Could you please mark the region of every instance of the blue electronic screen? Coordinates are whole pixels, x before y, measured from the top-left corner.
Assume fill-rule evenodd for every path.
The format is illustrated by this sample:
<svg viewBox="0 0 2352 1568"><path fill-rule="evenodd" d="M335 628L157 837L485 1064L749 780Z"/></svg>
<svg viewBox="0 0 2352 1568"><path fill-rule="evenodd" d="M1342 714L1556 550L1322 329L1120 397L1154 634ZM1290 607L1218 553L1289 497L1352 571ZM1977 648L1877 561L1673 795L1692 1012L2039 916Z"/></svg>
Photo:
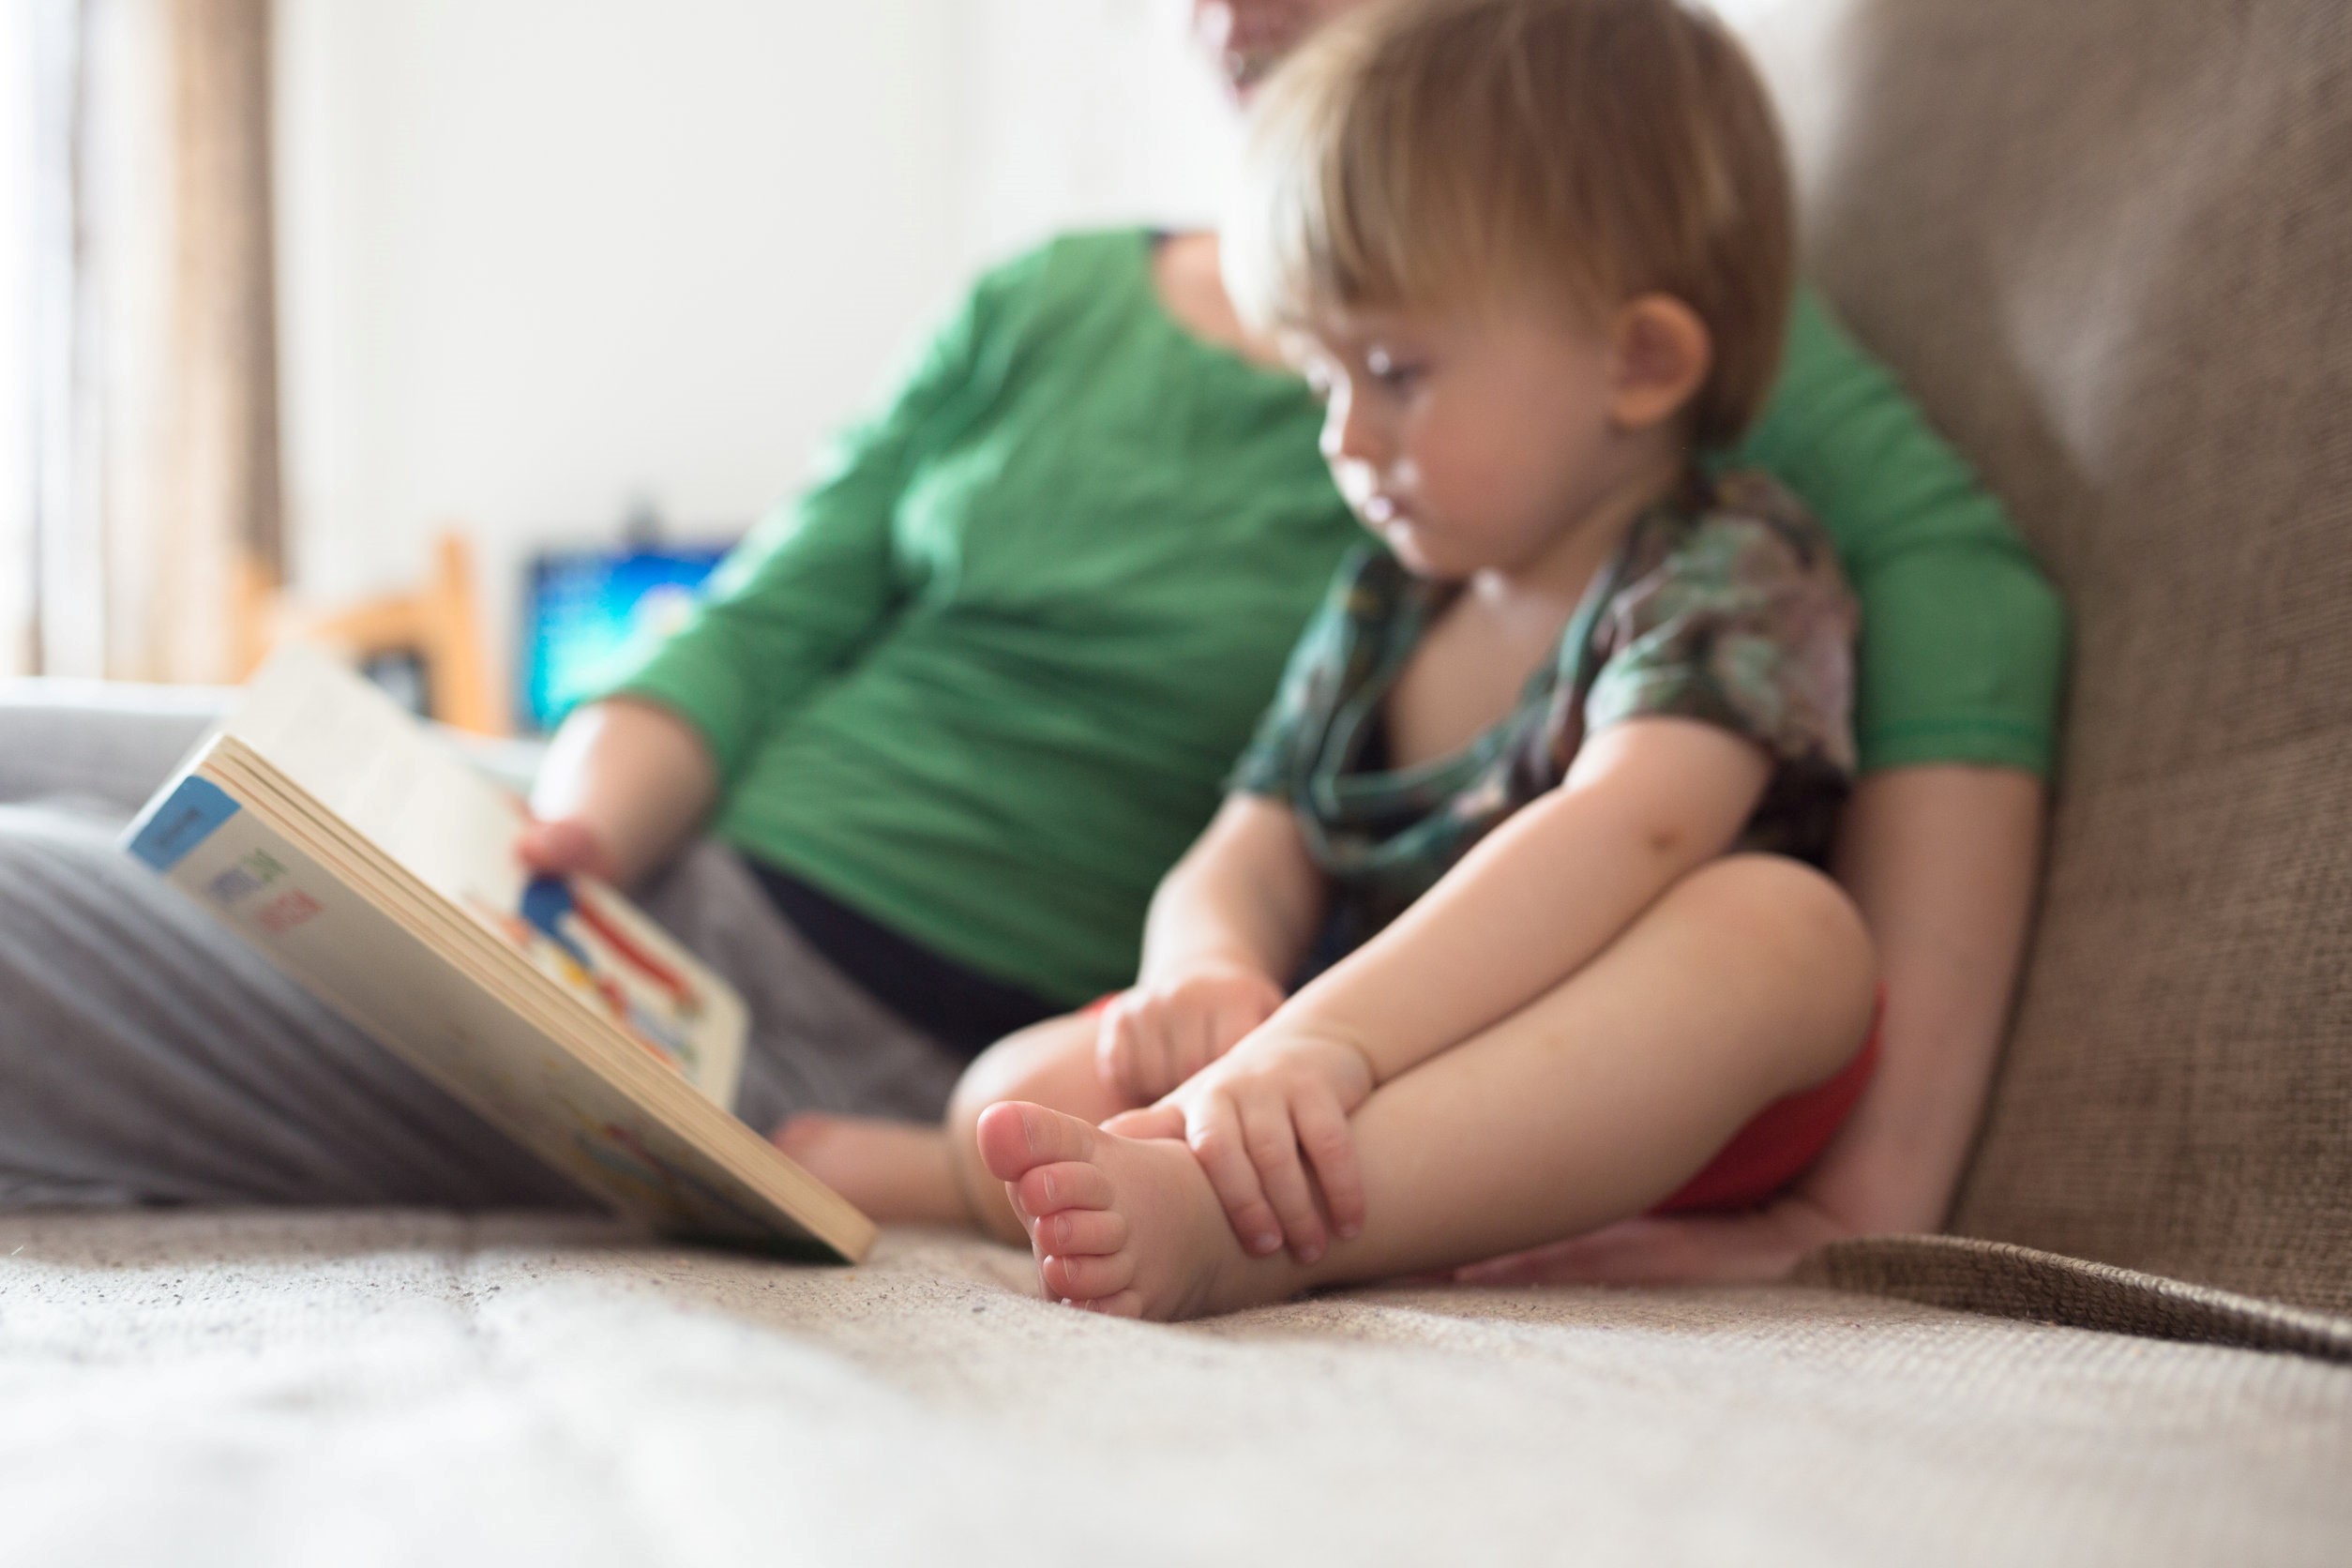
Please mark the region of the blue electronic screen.
<svg viewBox="0 0 2352 1568"><path fill-rule="evenodd" d="M529 568L522 627L522 722L535 731L551 730L578 700L610 677L620 656L644 637L676 625L691 608L701 584L727 552L727 547L662 547L554 551L535 557Z"/></svg>

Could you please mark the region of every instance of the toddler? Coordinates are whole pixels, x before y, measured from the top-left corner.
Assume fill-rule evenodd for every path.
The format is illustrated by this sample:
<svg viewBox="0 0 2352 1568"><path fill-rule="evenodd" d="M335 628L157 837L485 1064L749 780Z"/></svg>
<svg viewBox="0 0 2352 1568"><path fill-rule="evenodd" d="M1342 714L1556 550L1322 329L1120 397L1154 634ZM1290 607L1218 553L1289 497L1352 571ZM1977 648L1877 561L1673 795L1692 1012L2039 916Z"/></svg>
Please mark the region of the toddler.
<svg viewBox="0 0 2352 1568"><path fill-rule="evenodd" d="M1760 1203L1817 1156L1859 1094L1873 1063L1874 957L1859 916L1817 866L1853 763L1848 719L1855 613L1827 541L1791 498L1761 475L1705 474L1696 454L1739 435L1771 384L1792 284L1790 194L1770 104L1735 40L1683 0L1423 0L1378 8L1320 33L1271 82L1256 114L1243 205L1225 234L1227 281L1246 316L1275 332L1328 402L1321 445L1341 490L1376 540L1341 570L1212 824L1155 895L1135 989L996 1047L967 1077L936 1176L983 1225L1030 1240L1049 1295L1104 1312L1178 1318L1491 1257L1646 1212Z"/></svg>

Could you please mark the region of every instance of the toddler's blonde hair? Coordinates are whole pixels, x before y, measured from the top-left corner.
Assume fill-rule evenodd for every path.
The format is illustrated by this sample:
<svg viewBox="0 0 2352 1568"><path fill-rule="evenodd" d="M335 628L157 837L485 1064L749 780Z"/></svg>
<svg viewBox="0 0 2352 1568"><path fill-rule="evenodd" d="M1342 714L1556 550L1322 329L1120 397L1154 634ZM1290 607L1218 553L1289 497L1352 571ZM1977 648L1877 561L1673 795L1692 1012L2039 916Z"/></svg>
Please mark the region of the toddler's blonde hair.
<svg viewBox="0 0 2352 1568"><path fill-rule="evenodd" d="M1705 446L1735 440L1759 411L1777 369L1794 277L1792 198L1781 138L1767 93L1739 43L1717 19L1688 0L1390 0L1324 27L1267 83L1255 114L1240 199L1225 229L1225 277L1244 318L1261 327L1305 324L1320 310L1477 307L1528 289L1599 317L1643 293L1666 293L1693 309L1711 335L1712 368L1686 411L1692 440Z"/></svg>

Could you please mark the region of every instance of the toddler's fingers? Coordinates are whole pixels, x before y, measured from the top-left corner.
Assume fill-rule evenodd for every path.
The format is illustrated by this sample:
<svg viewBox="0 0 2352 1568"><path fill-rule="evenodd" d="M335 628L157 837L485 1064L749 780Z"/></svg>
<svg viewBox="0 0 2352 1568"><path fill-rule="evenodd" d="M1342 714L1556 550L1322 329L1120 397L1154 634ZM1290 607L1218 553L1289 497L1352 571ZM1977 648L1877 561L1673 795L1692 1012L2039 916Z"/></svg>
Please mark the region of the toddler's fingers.
<svg viewBox="0 0 2352 1568"><path fill-rule="evenodd" d="M1287 1107L1276 1098L1248 1102L1243 1111L1245 1140L1267 1197L1282 1225L1286 1241L1301 1262L1313 1262L1323 1254L1327 1238L1300 1157L1298 1138Z"/></svg>
<svg viewBox="0 0 2352 1568"><path fill-rule="evenodd" d="M1096 1016L1094 1055L1098 1076L1105 1085L1115 1090L1122 1086L1123 1075L1120 1061L1118 1018L1119 1003L1114 1001Z"/></svg>
<svg viewBox="0 0 2352 1568"><path fill-rule="evenodd" d="M1263 1257L1279 1250L1283 1244L1281 1229L1264 1195L1230 1100L1221 1093L1206 1095L1206 1105L1188 1127L1188 1142L1207 1175L1243 1247L1254 1256Z"/></svg>
<svg viewBox="0 0 2352 1568"><path fill-rule="evenodd" d="M1159 1018L1153 1063L1153 1079L1146 1093L1154 1099L1168 1093L1185 1081L1194 1069L1189 1060L1189 1048L1184 1033L1184 1020L1164 1016Z"/></svg>
<svg viewBox="0 0 2352 1568"><path fill-rule="evenodd" d="M1214 1036L1217 1025L1215 1012L1211 1009L1203 1009L1188 1020L1180 1049L1171 1063L1171 1070L1174 1075L1172 1086L1187 1080L1215 1058Z"/></svg>
<svg viewBox="0 0 2352 1568"><path fill-rule="evenodd" d="M1098 1027L1096 1055L1099 1075L1108 1087L1134 1100L1147 1100L1155 1096L1143 1087L1139 1060L1141 1042L1132 999L1123 996L1104 1012Z"/></svg>
<svg viewBox="0 0 2352 1568"><path fill-rule="evenodd" d="M1229 1005L1220 1008L1211 1021L1204 1043L1205 1055L1201 1065L1221 1058L1262 1020L1246 1008Z"/></svg>
<svg viewBox="0 0 2352 1568"><path fill-rule="evenodd" d="M1099 1123L1103 1130L1120 1137L1140 1139L1160 1138L1179 1138L1184 1136L1185 1124L1183 1111L1174 1106L1151 1106L1115 1115Z"/></svg>
<svg viewBox="0 0 2352 1568"><path fill-rule="evenodd" d="M1292 1108L1300 1143L1313 1166L1334 1228L1343 1241L1361 1235L1366 1204L1360 1172L1354 1153L1348 1118L1336 1101L1317 1093L1302 1094Z"/></svg>

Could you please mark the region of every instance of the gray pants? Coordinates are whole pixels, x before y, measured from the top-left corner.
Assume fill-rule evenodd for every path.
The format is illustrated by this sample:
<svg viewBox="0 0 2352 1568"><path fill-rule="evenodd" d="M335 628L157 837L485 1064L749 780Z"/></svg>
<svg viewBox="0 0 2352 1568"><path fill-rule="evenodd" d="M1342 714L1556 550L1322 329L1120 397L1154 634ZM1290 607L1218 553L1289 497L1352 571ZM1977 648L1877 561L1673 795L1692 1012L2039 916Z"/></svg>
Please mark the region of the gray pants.
<svg viewBox="0 0 2352 1568"><path fill-rule="evenodd" d="M204 1203L413 1204L458 1208L583 1205L576 1190L284 976L226 927L113 846L114 836L198 737L209 717L200 707L127 709L13 701L0 688L0 1208L46 1204ZM894 1017L801 941L729 852L701 842L639 894L646 911L744 992L753 1022L736 1110L759 1130L804 1108L936 1119L963 1063L953 1052Z"/></svg>

